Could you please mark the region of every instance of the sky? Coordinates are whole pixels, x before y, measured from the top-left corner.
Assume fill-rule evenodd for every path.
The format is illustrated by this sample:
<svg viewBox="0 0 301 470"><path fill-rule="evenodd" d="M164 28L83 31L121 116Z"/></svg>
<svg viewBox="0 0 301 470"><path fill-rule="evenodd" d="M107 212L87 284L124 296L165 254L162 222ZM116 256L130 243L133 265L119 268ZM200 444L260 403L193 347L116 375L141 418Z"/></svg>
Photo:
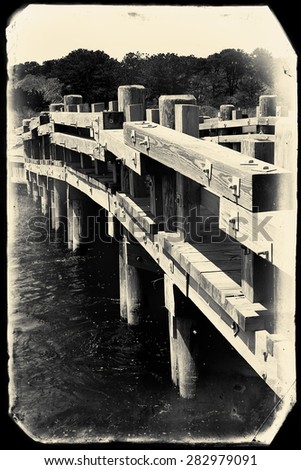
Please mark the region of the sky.
<svg viewBox="0 0 301 470"><path fill-rule="evenodd" d="M90 5L42 5L32 4L12 14L7 29L7 52L9 65L30 61L41 63L46 60L61 58L73 50L80 48L92 50L102 50L112 57L121 60L127 52L138 52L151 54L172 52L180 55L194 55L198 57L204 57L227 48L242 49L249 54L258 47L266 48L276 57L288 57L294 52L282 28L277 19L267 6L204 7L182 6Z"/></svg>

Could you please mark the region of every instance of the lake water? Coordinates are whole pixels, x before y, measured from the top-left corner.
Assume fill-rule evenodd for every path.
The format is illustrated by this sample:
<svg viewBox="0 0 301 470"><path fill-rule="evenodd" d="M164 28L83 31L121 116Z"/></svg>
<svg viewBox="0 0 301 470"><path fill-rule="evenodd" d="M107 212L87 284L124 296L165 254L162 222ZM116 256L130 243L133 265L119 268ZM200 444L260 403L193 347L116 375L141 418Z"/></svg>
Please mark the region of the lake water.
<svg viewBox="0 0 301 470"><path fill-rule="evenodd" d="M120 442L173 443L241 441L255 433L274 406L274 394L229 345L200 313L200 327L204 339L199 364L200 376L197 398L193 400L182 400L170 380L169 346L166 311L163 306L163 279L146 272L145 276L149 289L142 323L137 327L129 327L119 316L118 244L96 242L80 255L70 252L62 239L52 244L47 240L41 243L32 243L29 221L39 213L39 209L20 185L11 210L14 215L9 241L10 305L9 309L10 367L10 403L12 416L34 439L45 442L68 443L82 443L115 441Z"/></svg>

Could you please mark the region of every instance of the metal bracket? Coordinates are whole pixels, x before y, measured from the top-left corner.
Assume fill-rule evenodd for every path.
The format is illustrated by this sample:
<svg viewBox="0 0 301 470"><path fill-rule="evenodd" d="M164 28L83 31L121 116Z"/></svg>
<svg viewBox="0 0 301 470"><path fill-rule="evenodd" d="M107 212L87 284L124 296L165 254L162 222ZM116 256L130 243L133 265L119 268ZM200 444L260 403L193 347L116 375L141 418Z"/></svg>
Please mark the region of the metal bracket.
<svg viewBox="0 0 301 470"><path fill-rule="evenodd" d="M137 131L133 130L131 132L131 140L134 145L136 142L136 132Z"/></svg>
<svg viewBox="0 0 301 470"><path fill-rule="evenodd" d="M135 152L134 157L132 157L132 161L135 167L137 166L137 155Z"/></svg>
<svg viewBox="0 0 301 470"><path fill-rule="evenodd" d="M146 150L149 150L150 146L150 141L148 136L145 136L144 140L141 142L140 143L141 147L143 145L145 145Z"/></svg>
<svg viewBox="0 0 301 470"><path fill-rule="evenodd" d="M244 162L240 163L240 165L253 166L258 166L258 163L254 162L253 158L252 160L251 158L248 162Z"/></svg>
<svg viewBox="0 0 301 470"><path fill-rule="evenodd" d="M157 124L149 123L145 124L144 124L140 127L145 128L153 128L157 127Z"/></svg>
<svg viewBox="0 0 301 470"><path fill-rule="evenodd" d="M176 193L176 197L175 201L176 203L179 207L183 207L183 199L182 194L178 193Z"/></svg>
<svg viewBox="0 0 301 470"><path fill-rule="evenodd" d="M240 197L240 185L241 181L239 177L233 176L232 177L232 181L229 185L228 187L232 190L233 195L237 197Z"/></svg>
<svg viewBox="0 0 301 470"><path fill-rule="evenodd" d="M210 161L206 160L202 169L203 172L207 177L210 182L212 175L212 163Z"/></svg>
<svg viewBox="0 0 301 470"><path fill-rule="evenodd" d="M232 224L232 229L236 231L239 231L239 212L234 212L231 216L229 220L229 224Z"/></svg>
<svg viewBox="0 0 301 470"><path fill-rule="evenodd" d="M234 336L235 338L238 335L239 331L239 326L234 320L231 325L231 329L233 330Z"/></svg>

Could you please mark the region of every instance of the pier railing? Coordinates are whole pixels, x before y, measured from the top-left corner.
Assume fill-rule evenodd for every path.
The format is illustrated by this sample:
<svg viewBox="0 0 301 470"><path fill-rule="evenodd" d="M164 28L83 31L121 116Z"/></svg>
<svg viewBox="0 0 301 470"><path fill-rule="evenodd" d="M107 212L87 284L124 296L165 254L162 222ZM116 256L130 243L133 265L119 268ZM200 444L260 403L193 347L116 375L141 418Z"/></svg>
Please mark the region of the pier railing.
<svg viewBox="0 0 301 470"><path fill-rule="evenodd" d="M57 219L62 216L59 200L66 200L70 249L78 247L83 206L78 210L79 193L85 194L107 211L109 234L116 238L121 226L124 232L120 242L120 288L121 316L133 325L139 321L137 277L140 269L161 270L165 275L165 306L169 313L172 380L180 387L181 396L193 396L193 382L186 379L194 374L193 361L189 352L189 337L185 338L186 352L185 380L181 382L180 338L189 335L177 315L175 287L191 300L278 395L284 398L295 381L294 326L295 212L295 181L294 166L287 164L288 145L291 150L291 160L296 156L294 141L285 138L292 131L291 120L280 115L265 115L267 100L274 103L275 97L265 97L260 104L257 117L242 117L240 111L230 108L232 115L203 120L194 97L187 95L160 97L158 109L145 110L145 90L137 85L119 88L117 102L110 102L107 111L102 103L92 104L93 112L87 112L88 108L72 102L72 96L65 97L65 104L51 105L50 110L23 122L23 134L26 177L29 191L36 199L40 197L44 211L50 205L54 230L59 226ZM136 297L136 305L132 304L127 293L130 289ZM56 105L60 111L53 111Z"/></svg>

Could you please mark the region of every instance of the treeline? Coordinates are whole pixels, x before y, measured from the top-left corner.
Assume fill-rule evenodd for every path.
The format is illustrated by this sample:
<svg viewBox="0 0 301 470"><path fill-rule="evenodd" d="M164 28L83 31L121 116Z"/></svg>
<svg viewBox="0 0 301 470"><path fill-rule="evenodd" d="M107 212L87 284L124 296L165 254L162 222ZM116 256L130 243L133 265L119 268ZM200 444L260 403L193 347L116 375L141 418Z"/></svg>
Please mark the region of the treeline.
<svg viewBox="0 0 301 470"><path fill-rule="evenodd" d="M90 103L102 101L106 102L116 99L118 86L128 84L143 84L147 89L147 106L157 105L159 96L163 94L174 94L191 93L196 97L199 105L204 107L204 113L213 115L220 104L227 103L249 109L257 105L259 95L273 92L273 76L274 60L271 54L263 49L257 49L250 55L239 49L227 49L204 58L198 58L194 56L179 56L173 53L149 55L140 53L127 53L120 63L102 51L93 51L78 49L59 59L45 61L42 65L35 62L28 62L14 66L11 75L11 88L13 108L20 114L31 115L47 108L51 102L61 102L64 94L82 94L84 102Z"/></svg>

